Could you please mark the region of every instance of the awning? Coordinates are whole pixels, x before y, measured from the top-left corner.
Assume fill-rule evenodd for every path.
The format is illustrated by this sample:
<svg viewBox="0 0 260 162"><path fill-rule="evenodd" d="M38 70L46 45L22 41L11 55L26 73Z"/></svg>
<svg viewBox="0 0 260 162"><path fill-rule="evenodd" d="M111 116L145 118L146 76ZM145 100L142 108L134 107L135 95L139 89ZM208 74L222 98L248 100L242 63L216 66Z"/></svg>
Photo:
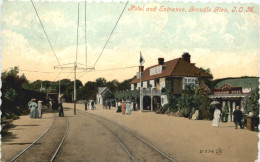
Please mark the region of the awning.
<svg viewBox="0 0 260 162"><path fill-rule="evenodd" d="M217 94L213 95L209 95L209 98L238 98L242 97L243 98L247 96L249 94Z"/></svg>

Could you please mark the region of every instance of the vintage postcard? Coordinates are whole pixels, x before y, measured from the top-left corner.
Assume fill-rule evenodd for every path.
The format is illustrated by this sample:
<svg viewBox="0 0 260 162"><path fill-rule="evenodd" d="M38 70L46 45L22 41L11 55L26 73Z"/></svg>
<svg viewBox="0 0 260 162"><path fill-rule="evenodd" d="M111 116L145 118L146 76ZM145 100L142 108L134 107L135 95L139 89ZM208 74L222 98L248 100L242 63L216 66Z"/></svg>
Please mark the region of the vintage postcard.
<svg viewBox="0 0 260 162"><path fill-rule="evenodd" d="M103 162L148 161L178 161L247 162L258 161L259 85L259 2L255 0L217 1L154 1L150 2L136 1L46 1L30 0L26 1L10 0L2 0L1 6L1 161L99 161Z"/></svg>

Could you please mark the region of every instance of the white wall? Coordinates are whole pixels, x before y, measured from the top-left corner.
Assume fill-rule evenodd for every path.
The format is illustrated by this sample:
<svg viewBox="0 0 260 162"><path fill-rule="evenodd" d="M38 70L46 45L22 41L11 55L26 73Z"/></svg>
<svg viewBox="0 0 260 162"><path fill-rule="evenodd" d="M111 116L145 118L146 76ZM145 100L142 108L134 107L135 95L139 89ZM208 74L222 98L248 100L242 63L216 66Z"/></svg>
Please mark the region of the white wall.
<svg viewBox="0 0 260 162"><path fill-rule="evenodd" d="M131 84L131 90L134 90L134 84Z"/></svg>
<svg viewBox="0 0 260 162"><path fill-rule="evenodd" d="M165 88L165 78L160 78L160 90L163 88Z"/></svg>
<svg viewBox="0 0 260 162"><path fill-rule="evenodd" d="M168 103L167 96L168 95L161 95L161 105L163 106Z"/></svg>
<svg viewBox="0 0 260 162"><path fill-rule="evenodd" d="M150 85L151 83L152 87L155 87L155 83L154 80L150 80L149 83Z"/></svg>
<svg viewBox="0 0 260 162"><path fill-rule="evenodd" d="M144 81L143 84L143 88L147 88L148 86L147 85L147 81Z"/></svg>

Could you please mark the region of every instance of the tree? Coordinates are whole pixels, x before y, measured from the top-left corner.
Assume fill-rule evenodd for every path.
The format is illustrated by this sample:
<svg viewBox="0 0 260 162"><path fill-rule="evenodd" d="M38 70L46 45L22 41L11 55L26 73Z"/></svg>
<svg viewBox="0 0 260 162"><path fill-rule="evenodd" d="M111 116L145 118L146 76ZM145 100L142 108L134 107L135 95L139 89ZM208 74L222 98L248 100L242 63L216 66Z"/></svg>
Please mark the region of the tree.
<svg viewBox="0 0 260 162"><path fill-rule="evenodd" d="M110 100L115 98L114 93L110 92L112 91L107 91L104 95L104 100Z"/></svg>
<svg viewBox="0 0 260 162"><path fill-rule="evenodd" d="M1 77L2 83L2 87L1 92L2 90L2 95L1 99L2 99L1 109L2 113L2 117L7 118L13 118L15 114L16 115L20 115L18 114L21 113L22 110L18 109L17 108L19 102L17 102L18 98L18 96L21 92L23 86L28 83L28 81L24 75L23 73L20 77L18 74L19 72L19 68L17 67L15 67L8 71L3 72Z"/></svg>
<svg viewBox="0 0 260 162"><path fill-rule="evenodd" d="M251 91L251 93L247 96L246 97L244 100L243 104L245 107L245 113L248 114L249 112L253 112L255 114L253 115L258 115L259 113L259 101L258 103L259 97L259 88L254 89L256 90Z"/></svg>
<svg viewBox="0 0 260 162"><path fill-rule="evenodd" d="M115 92L119 90L119 84L120 84L117 80L113 80L111 81L106 83L106 87L112 92Z"/></svg>
<svg viewBox="0 0 260 162"><path fill-rule="evenodd" d="M107 82L105 78L100 78L102 77L96 79L96 86L99 87L105 87L106 86L106 82Z"/></svg>
<svg viewBox="0 0 260 162"><path fill-rule="evenodd" d="M211 72L210 68L205 69L201 67L199 69L208 74L210 77L204 78L203 78L199 76L197 76L200 83L202 79L203 81L204 79L204 82L208 87L212 89L213 87L213 83L214 85L212 78L213 80L213 74Z"/></svg>

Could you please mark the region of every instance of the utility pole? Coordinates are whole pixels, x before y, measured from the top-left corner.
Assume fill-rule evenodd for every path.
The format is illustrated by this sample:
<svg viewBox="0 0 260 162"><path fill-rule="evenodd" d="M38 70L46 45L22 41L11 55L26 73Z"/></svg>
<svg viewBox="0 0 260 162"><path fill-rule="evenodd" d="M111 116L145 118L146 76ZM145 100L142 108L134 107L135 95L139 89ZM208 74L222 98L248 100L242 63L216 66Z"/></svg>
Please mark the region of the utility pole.
<svg viewBox="0 0 260 162"><path fill-rule="evenodd" d="M41 84L40 93L42 90L42 82L41 80Z"/></svg>
<svg viewBox="0 0 260 162"><path fill-rule="evenodd" d="M61 97L60 92L60 79L59 81L59 96L58 100L60 103L60 95Z"/></svg>
<svg viewBox="0 0 260 162"><path fill-rule="evenodd" d="M72 66L67 66L69 67L62 66L64 67L58 66L54 66L54 69L60 69L58 68L65 69L73 69L74 71L74 92L72 94L72 99L74 103L74 115L76 115L76 76L77 70L87 70L85 71L90 70L94 70L91 68L86 68L84 64L84 67L79 67L77 63L75 62L73 63L69 63L74 65ZM60 94L60 89L59 92Z"/></svg>
<svg viewBox="0 0 260 162"><path fill-rule="evenodd" d="M74 115L76 115L76 70L77 66L76 62L74 62Z"/></svg>

